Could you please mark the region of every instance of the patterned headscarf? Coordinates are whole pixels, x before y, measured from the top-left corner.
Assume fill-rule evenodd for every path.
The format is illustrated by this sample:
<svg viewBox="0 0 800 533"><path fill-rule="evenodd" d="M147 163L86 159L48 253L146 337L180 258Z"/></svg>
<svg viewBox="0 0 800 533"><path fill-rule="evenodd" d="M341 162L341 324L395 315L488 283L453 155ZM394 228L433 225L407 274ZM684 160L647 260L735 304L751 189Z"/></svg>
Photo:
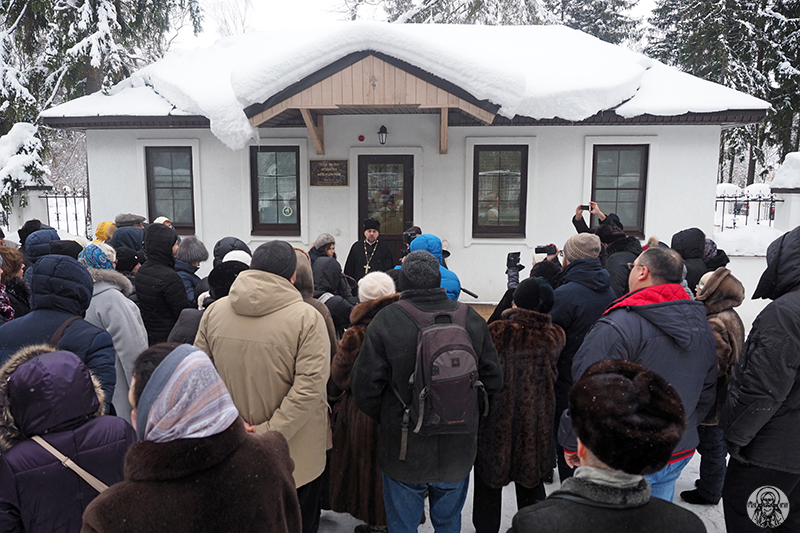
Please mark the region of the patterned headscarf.
<svg viewBox="0 0 800 533"><path fill-rule="evenodd" d="M78 260L88 268L104 270L105 269L110 270L114 269L113 263L98 245L94 244L90 244L83 249L78 256Z"/></svg>
<svg viewBox="0 0 800 533"><path fill-rule="evenodd" d="M227 429L238 418L239 414L225 385L207 355L192 346L184 344L174 350L158 366L145 387L138 404L136 416L137 434L140 441L165 442L188 438L202 438L218 434Z"/></svg>

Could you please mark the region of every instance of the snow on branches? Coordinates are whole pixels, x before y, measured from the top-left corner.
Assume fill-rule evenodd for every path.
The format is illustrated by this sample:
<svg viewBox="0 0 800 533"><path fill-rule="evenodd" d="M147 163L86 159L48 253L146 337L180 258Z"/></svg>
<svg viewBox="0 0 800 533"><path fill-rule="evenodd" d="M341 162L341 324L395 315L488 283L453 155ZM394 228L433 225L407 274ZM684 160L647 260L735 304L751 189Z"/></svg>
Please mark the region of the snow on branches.
<svg viewBox="0 0 800 533"><path fill-rule="evenodd" d="M15 197L19 198L22 203L25 197L21 194L25 187L45 185L44 175L49 174L49 169L43 164L41 159L42 143L36 135L38 128L34 124L20 122L15 124L8 133L0 138L0 204L6 212L11 212Z"/></svg>

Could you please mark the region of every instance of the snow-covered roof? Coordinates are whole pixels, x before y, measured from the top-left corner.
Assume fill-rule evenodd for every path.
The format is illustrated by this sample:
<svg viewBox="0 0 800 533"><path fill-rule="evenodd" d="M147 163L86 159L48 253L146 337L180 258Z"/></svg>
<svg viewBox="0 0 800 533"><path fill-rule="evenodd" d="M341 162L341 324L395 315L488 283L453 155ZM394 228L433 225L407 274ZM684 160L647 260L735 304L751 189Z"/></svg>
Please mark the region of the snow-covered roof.
<svg viewBox="0 0 800 533"><path fill-rule="evenodd" d="M212 132L231 149L242 149L256 133L243 109L261 102L352 53L374 51L408 63L456 86L478 99L499 106L498 115L509 118L520 116L541 119L585 120L603 110L613 110L624 119L643 115L666 116L739 110L748 111L766 110L770 103L678 71L643 55L562 26L481 26L473 25L393 24L357 21L306 29L251 33L218 41L212 47L168 54L164 59L143 68L113 88L108 95L94 94L49 109L40 114L44 120L68 117L137 116L153 117L182 115L209 118Z"/></svg>
<svg viewBox="0 0 800 533"><path fill-rule="evenodd" d="M780 168L776 171L775 176L771 184L772 189L796 189L800 188L800 152L793 152L787 154L783 163Z"/></svg>

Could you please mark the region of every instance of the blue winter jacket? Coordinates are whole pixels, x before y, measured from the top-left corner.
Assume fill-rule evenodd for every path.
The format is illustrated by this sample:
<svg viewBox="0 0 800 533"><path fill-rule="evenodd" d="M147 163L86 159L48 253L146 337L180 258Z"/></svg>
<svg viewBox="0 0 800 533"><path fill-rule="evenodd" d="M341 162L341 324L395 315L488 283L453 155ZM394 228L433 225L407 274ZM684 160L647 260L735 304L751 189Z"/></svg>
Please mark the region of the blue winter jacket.
<svg viewBox="0 0 800 533"><path fill-rule="evenodd" d="M0 326L0 365L4 364L19 349L34 344L48 344L56 331L71 316L83 316L91 301L93 290L93 282L88 270L76 260L68 256L48 255L38 260L32 268L31 299L31 313ZM113 398L116 379L115 360L116 356L111 335L81 318L71 323L66 329L58 345L58 349L69 351L77 355L98 379L107 398Z"/></svg>
<svg viewBox="0 0 800 533"><path fill-rule="evenodd" d="M50 254L50 242L56 240L61 240L55 229L41 229L30 234L25 242L25 253L28 259L27 269L24 274L25 281L30 285L32 276L31 267L41 258Z"/></svg>
<svg viewBox="0 0 800 533"><path fill-rule="evenodd" d="M116 230L112 239L114 248L127 247L139 252L143 249L144 230L141 228L130 226L124 226Z"/></svg>
<svg viewBox="0 0 800 533"><path fill-rule="evenodd" d="M175 259L175 270L178 274L183 282L184 287L186 291L187 297L190 302L196 303L197 294L195 289L201 280L196 274L199 268L192 265L184 261Z"/></svg>
<svg viewBox="0 0 800 533"><path fill-rule="evenodd" d="M440 287L445 289L449 298L453 300L458 300L461 290L461 286L460 281L456 274L442 266L443 258L441 240L436 236L432 234L421 234L412 241L409 247L410 251L423 250L427 251L433 255L438 259L440 266L441 282Z"/></svg>

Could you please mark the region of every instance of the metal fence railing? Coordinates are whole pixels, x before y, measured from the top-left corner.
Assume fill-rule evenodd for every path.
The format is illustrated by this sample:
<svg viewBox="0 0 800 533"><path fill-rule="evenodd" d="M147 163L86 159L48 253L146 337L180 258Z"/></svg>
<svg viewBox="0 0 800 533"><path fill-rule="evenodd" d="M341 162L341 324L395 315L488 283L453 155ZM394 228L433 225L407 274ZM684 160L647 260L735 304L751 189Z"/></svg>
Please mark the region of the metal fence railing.
<svg viewBox="0 0 800 533"><path fill-rule="evenodd" d="M752 196L745 194L740 195L725 195L716 197L715 210L715 227L721 232L727 229L733 229L752 224L761 224L765 223L772 227L775 216L776 205L784 201L773 194Z"/></svg>
<svg viewBox="0 0 800 533"><path fill-rule="evenodd" d="M48 225L56 229L84 237L91 238L92 230L91 214L88 194L81 190L73 192L45 194L38 197L47 200Z"/></svg>

